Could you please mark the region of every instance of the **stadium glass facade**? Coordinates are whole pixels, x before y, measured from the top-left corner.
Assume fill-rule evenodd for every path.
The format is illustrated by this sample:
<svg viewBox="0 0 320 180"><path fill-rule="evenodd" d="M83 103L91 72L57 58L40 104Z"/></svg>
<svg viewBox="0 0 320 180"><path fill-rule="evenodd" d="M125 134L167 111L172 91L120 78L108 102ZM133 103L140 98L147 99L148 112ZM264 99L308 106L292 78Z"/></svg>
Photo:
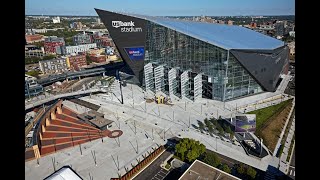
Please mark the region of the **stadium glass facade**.
<svg viewBox="0 0 320 180"><path fill-rule="evenodd" d="M289 65L289 49L283 42L243 27L208 23L179 20L169 18L124 14L96 9L99 16L107 28L124 62L124 67L120 70L129 75L126 79L133 83L141 85L147 91L158 92L192 100L203 98L225 101L266 91L273 92L277 89L281 74L287 74ZM138 31L124 31L124 29L141 29Z"/></svg>
<svg viewBox="0 0 320 180"><path fill-rule="evenodd" d="M254 93L262 92L262 89L259 85L237 61L233 55L224 49L194 38L176 31L148 21L146 31L146 43L145 50L146 48L145 64L150 63L160 65L164 65L170 68L174 68L178 67L183 71L189 70L195 73L202 73L212 80L212 93L213 99L220 100L226 100Z"/></svg>

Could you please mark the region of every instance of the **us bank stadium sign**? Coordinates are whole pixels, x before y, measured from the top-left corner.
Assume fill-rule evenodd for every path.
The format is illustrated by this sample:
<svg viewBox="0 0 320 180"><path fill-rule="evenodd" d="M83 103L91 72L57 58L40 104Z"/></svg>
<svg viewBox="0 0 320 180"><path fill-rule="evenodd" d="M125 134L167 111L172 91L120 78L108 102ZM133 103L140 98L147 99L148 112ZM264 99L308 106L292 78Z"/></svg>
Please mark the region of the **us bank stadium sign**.
<svg viewBox="0 0 320 180"><path fill-rule="evenodd" d="M140 27L135 27L135 22L131 21L130 22L116 21L112 21L112 26L115 28L120 28L121 32L142 32L142 28Z"/></svg>
<svg viewBox="0 0 320 180"><path fill-rule="evenodd" d="M144 58L144 47L126 47L128 48L124 48L127 54L132 61L136 61L143 60Z"/></svg>

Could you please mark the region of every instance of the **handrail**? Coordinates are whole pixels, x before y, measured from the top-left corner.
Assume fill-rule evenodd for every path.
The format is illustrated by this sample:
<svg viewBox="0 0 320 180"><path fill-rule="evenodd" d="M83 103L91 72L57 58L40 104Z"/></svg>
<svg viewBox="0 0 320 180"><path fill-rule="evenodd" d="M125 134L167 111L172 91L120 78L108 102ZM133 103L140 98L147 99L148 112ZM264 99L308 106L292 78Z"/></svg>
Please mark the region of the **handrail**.
<svg viewBox="0 0 320 180"><path fill-rule="evenodd" d="M34 133L33 134L32 141L33 145L38 145L38 146L40 145L40 141L38 137L39 131L40 130L39 126L41 123L41 121L42 123L45 116L46 116L48 112L51 112L51 108L55 106L59 101L59 100L57 101L53 104L49 106L41 116L36 124Z"/></svg>
<svg viewBox="0 0 320 180"><path fill-rule="evenodd" d="M78 91L70 93L61 94L49 97L45 99L37 101L38 102L28 104L25 106L25 110L28 110L29 109L40 105L54 100L67 97L72 96L80 95L85 94L96 92L102 92L102 90L100 89L91 89L83 91Z"/></svg>

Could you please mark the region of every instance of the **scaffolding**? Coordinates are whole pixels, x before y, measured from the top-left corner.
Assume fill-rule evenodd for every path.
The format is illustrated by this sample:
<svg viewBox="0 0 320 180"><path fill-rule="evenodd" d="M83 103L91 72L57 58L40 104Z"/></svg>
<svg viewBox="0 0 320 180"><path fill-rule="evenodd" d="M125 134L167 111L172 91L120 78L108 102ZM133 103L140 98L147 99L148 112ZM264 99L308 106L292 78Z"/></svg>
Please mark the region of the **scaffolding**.
<svg viewBox="0 0 320 180"><path fill-rule="evenodd" d="M154 68L155 85L155 91L156 93L161 92L165 91L164 90L164 67L163 65L159 65L161 66L156 66L158 67Z"/></svg>
<svg viewBox="0 0 320 180"><path fill-rule="evenodd" d="M146 91L150 91L154 92L154 76L153 67L152 63L149 63L144 66L145 82Z"/></svg>
<svg viewBox="0 0 320 180"><path fill-rule="evenodd" d="M189 98L189 71L184 71L181 75L181 95L182 99Z"/></svg>
<svg viewBox="0 0 320 180"><path fill-rule="evenodd" d="M177 87L177 79L176 81L177 70L175 68L171 68L173 69L169 70L168 75L169 73L169 95L171 96L175 95L175 94Z"/></svg>
<svg viewBox="0 0 320 180"><path fill-rule="evenodd" d="M199 74L198 73L196 77L195 75L194 82L194 99L195 101L201 99L202 97L202 73Z"/></svg>

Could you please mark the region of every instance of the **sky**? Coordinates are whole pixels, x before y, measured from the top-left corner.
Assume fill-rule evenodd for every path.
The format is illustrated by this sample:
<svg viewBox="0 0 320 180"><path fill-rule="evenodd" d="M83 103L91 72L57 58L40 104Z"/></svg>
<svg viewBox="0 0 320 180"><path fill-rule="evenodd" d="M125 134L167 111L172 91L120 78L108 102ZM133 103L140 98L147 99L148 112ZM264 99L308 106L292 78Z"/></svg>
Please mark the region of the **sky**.
<svg viewBox="0 0 320 180"><path fill-rule="evenodd" d="M295 0L25 0L25 15L72 15L76 16L80 15L87 16L97 16L94 8L119 12L123 12L146 15L157 16L197 16L201 15L212 16L227 16L250 15L295 15Z"/></svg>

